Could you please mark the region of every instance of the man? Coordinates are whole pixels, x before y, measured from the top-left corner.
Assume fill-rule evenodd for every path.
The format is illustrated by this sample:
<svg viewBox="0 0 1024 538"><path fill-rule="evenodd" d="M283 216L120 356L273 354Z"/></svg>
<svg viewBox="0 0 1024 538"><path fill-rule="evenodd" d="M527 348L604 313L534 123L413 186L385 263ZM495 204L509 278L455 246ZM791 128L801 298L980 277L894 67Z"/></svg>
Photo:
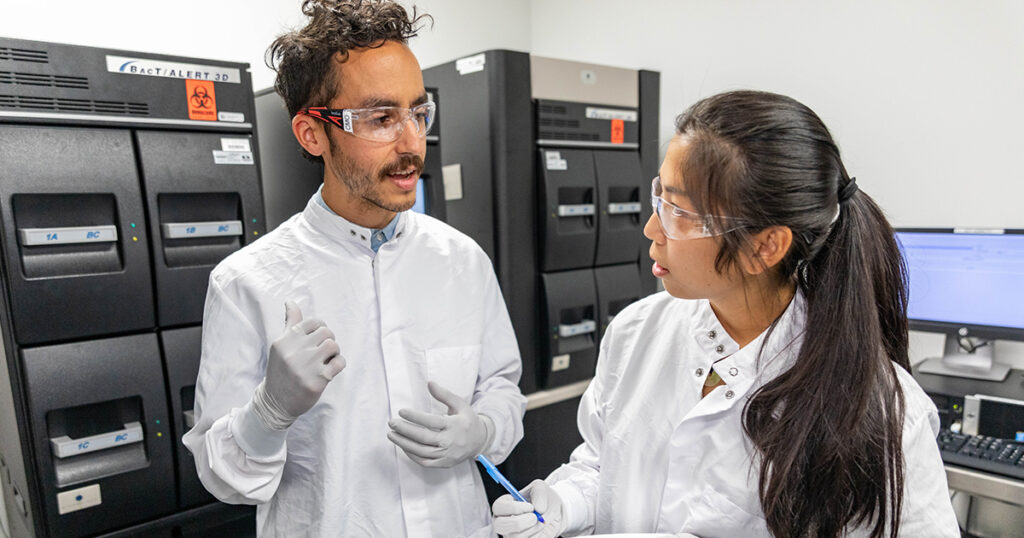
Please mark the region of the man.
<svg viewBox="0 0 1024 538"><path fill-rule="evenodd" d="M292 130L307 154L324 162L324 184L304 210L258 241L227 258L212 272L205 311L201 365L196 389L196 426L184 436L205 487L224 502L257 504L257 527L261 536L493 537L486 497L473 457L480 453L501 462L521 438L525 399L517 388L521 365L511 324L489 259L469 238L437 220L411 212L434 110L426 95L418 62L406 44L421 17L410 17L400 5L382 1L305 0L302 11L311 19L305 28L279 37L270 50L278 75L276 85L293 117Z"/></svg>

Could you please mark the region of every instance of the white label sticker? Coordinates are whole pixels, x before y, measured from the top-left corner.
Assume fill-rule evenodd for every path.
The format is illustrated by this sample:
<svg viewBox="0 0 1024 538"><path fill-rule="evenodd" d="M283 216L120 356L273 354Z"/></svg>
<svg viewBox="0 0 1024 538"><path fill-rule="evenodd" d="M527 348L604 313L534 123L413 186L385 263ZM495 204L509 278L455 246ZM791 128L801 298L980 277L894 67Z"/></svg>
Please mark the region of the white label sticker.
<svg viewBox="0 0 1024 538"><path fill-rule="evenodd" d="M570 365L570 354L562 354L564 355L559 355L552 358L551 372L553 372L568 369Z"/></svg>
<svg viewBox="0 0 1024 538"><path fill-rule="evenodd" d="M547 170L567 170L567 160L560 158L560 152L556 151L545 151L545 166Z"/></svg>
<svg viewBox="0 0 1024 538"><path fill-rule="evenodd" d="M57 494L58 508L58 513L61 515L83 509L98 505L102 503L100 487L98 483L83 487L59 493Z"/></svg>
<svg viewBox="0 0 1024 538"><path fill-rule="evenodd" d="M209 66L209 65L164 61L140 58L125 57L106 55L107 71L116 73L179 79L188 79L241 84L240 70L234 68Z"/></svg>
<svg viewBox="0 0 1024 538"><path fill-rule="evenodd" d="M1005 233L1005 230L1000 228L968 228L965 227L961 228L954 228L954 234L969 234L1000 235Z"/></svg>
<svg viewBox="0 0 1024 538"><path fill-rule="evenodd" d="M485 66L485 53L481 53L476 55L456 60L456 68L460 75L465 75L471 73L482 71Z"/></svg>
<svg viewBox="0 0 1024 538"><path fill-rule="evenodd" d="M637 112L633 110L612 109L593 107L586 107L585 116L590 119L610 120L615 119L619 119L624 121L637 122Z"/></svg>
<svg viewBox="0 0 1024 538"><path fill-rule="evenodd" d="M243 113L218 111L218 121L241 123L245 122L245 117Z"/></svg>
<svg viewBox="0 0 1024 538"><path fill-rule="evenodd" d="M463 197L461 171L461 162L455 164L447 165L442 167L442 178L446 201L451 200L461 200Z"/></svg>
<svg viewBox="0 0 1024 538"><path fill-rule="evenodd" d="M241 165L254 165L254 160L251 152L213 150L214 160L216 164Z"/></svg>
<svg viewBox="0 0 1024 538"><path fill-rule="evenodd" d="M251 149L249 140L245 138L240 139L236 138L221 138L222 150L226 152L251 152Z"/></svg>

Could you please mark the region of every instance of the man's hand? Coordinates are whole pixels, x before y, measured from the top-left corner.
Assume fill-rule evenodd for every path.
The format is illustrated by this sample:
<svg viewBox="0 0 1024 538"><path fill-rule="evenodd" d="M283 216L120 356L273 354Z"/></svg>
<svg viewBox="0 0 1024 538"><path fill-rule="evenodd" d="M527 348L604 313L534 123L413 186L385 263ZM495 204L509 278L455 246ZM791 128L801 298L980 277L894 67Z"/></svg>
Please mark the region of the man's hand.
<svg viewBox="0 0 1024 538"><path fill-rule="evenodd" d="M286 302L285 332L272 343L269 353L266 377L256 390L253 400L253 408L268 427L278 430L286 429L296 419L314 406L330 381L345 368L346 363L330 329L319 319L304 319L298 305L290 300Z"/></svg>
<svg viewBox="0 0 1024 538"><path fill-rule="evenodd" d="M448 390L433 382L428 382L428 391L436 399L448 407L448 415L437 415L410 409L401 409L398 414L403 420L391 419L389 423L388 439L403 450L409 458L423 466L447 468L474 457L484 451L493 439L493 424L489 419L475 413L467 402Z"/></svg>

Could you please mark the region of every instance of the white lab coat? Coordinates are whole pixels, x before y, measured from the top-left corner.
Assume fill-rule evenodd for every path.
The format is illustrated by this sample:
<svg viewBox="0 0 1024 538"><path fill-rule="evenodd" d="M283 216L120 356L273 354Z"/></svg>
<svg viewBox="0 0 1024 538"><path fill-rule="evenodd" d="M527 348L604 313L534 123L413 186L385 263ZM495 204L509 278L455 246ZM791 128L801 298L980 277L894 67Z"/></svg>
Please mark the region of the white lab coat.
<svg viewBox="0 0 1024 538"><path fill-rule="evenodd" d="M765 335L740 349L719 323L707 300L679 300L663 292L638 301L616 316L603 338L596 376L582 397L577 422L584 441L573 453L569 463L558 468L547 479L563 500L569 535L597 533L654 532L705 537L769 536L758 496L758 472L754 448L742 430L742 408L755 389L794 364L802 339L806 318L804 297L798 293L780 320L759 364L755 361ZM960 537L937 445L938 417L933 403L906 371L896 368L906 399L903 446L906 468L901 534L907 536ZM726 383L701 399L701 388L712 363ZM865 529L852 529L852 535L866 535Z"/></svg>
<svg viewBox="0 0 1024 538"><path fill-rule="evenodd" d="M512 326L489 258L471 239L434 218L410 212L402 213L393 238L373 254L369 230L342 219L311 199L305 210L251 245L229 256L212 271L204 317L202 356L195 397L196 426L182 439L195 456L198 474L207 489L224 502L257 505L257 526L260 536L475 537L494 536L486 497L475 461L469 460L449 469L428 469L416 464L386 438L387 422L404 407L443 413L447 408L429 396L426 384L431 379L470 401L474 410L494 420L496 438L484 454L496 462L504 460L523 435L522 421L526 401L517 387L522 367ZM232 435L232 426L265 374L269 346L284 331L284 300L296 300L305 318L320 317L333 332L348 366L329 384L318 403L289 428L285 447L270 457L249 457Z"/></svg>

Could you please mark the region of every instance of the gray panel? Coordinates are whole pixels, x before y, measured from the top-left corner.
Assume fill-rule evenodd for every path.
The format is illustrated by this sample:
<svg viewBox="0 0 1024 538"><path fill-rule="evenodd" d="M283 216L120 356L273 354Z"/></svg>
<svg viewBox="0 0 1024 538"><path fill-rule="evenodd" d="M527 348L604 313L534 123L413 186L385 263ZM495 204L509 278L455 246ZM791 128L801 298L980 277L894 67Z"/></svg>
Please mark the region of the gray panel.
<svg viewBox="0 0 1024 538"><path fill-rule="evenodd" d="M9 48L13 53L0 60L0 70L7 71L10 78L20 82L6 90L0 101L0 118L12 121L68 125L103 124L127 127L150 126L196 130L250 130L253 117L250 76L247 64L226 62L215 60L174 57L165 55L6 38L0 38L0 48ZM240 78L235 83L211 82L217 116L227 112L234 121L211 121L190 119L188 109L189 98L185 78L200 79L206 75L184 70L181 77L146 76L109 72L107 64L107 56L122 56L143 61L156 60L210 68L210 79L217 77L211 72L220 69L236 71Z"/></svg>
<svg viewBox="0 0 1024 538"><path fill-rule="evenodd" d="M640 167L639 155L635 152L595 151L594 154L599 204L599 220L596 252L594 264L599 266L619 263L636 262L640 253L640 240L646 221L642 219L644 206L649 206L649 202L641 198L643 179Z"/></svg>
<svg viewBox="0 0 1024 538"><path fill-rule="evenodd" d="M544 351L538 367L539 387L551 388L593 377L597 359L599 338L596 323L593 330L566 337L561 337L567 327L581 326L587 322L596 322L600 313L593 269L588 269L542 274L542 284L545 309L544 325L546 329Z"/></svg>
<svg viewBox="0 0 1024 538"><path fill-rule="evenodd" d="M149 328L154 324L153 301L142 201L129 132L118 130L0 125L0 212L3 218L6 273L9 282L16 339L25 345ZM119 242L72 245L20 246L17 236L18 228L98 225L116 225ZM32 278L25 273L25 257L33 260L28 269L46 277ZM55 323L54 312L61 312L60 321Z"/></svg>
<svg viewBox="0 0 1024 538"><path fill-rule="evenodd" d="M642 178L649 179L657 175L660 164L659 122L660 98L660 72L641 70L639 74L640 102L639 147L642 172ZM641 275L642 287L646 294L654 293L657 288L657 280L650 270L642 270ZM638 239L640 245L641 261L646 263L650 241L641 235ZM647 180L641 182L641 202L650 200L650 184ZM645 202L641 220L645 224L652 215L652 208Z"/></svg>
<svg viewBox="0 0 1024 538"><path fill-rule="evenodd" d="M602 205L598 193L592 152L587 150L539 149L538 154L539 186L540 200L537 210L541 236L541 270L545 272L593 266L598 228L596 210ZM589 214L581 209L588 206L593 210ZM568 207L576 212L566 211Z"/></svg>
<svg viewBox="0 0 1024 538"><path fill-rule="evenodd" d="M167 388L171 403L172 423L174 431L178 484L178 508L186 508L208 503L216 500L205 489L197 475L194 458L180 439L190 429L185 423L185 412L193 410L195 388L200 364L202 328L197 326L181 329L162 331L160 336L167 369Z"/></svg>
<svg viewBox="0 0 1024 538"><path fill-rule="evenodd" d="M628 305L646 295L642 292L639 269L636 264L627 264L594 268L594 274L599 304L599 316L600 336L602 340L605 331L615 315Z"/></svg>
<svg viewBox="0 0 1024 538"><path fill-rule="evenodd" d="M22 349L22 365L29 404L34 452L39 459L37 469L48 533L53 536L85 536L153 518L175 510L171 430L168 419L160 353L154 333L133 336L26 349ZM106 476L68 487L58 487L54 461L49 446L49 438L55 434L68 433L72 438L108 428L110 424L138 416L145 433L144 445L148 462L143 468ZM56 499L58 493L90 484L99 484L103 503L96 506L58 515ZM86 460L113 457L97 452L72 457ZM96 409L94 417L82 414L82 410ZM130 462L122 462L126 469L134 466ZM108 461L96 465L109 465Z"/></svg>
<svg viewBox="0 0 1024 538"><path fill-rule="evenodd" d="M225 143L244 140L251 150L255 150L255 143L249 134L182 133L151 131L141 131L136 133L146 200L150 217L149 230L152 238L154 269L156 283L158 324L163 327L196 323L200 323L210 270L222 259L265 233L264 213L258 167L254 165L218 164L214 153L221 151ZM210 221L241 221L243 228L242 236L231 235L182 239L166 238L162 230L165 224Z"/></svg>
<svg viewBox="0 0 1024 538"><path fill-rule="evenodd" d="M535 56L530 56L531 76L531 91L533 99L547 99L611 105L634 108L638 107L638 74L637 70Z"/></svg>

